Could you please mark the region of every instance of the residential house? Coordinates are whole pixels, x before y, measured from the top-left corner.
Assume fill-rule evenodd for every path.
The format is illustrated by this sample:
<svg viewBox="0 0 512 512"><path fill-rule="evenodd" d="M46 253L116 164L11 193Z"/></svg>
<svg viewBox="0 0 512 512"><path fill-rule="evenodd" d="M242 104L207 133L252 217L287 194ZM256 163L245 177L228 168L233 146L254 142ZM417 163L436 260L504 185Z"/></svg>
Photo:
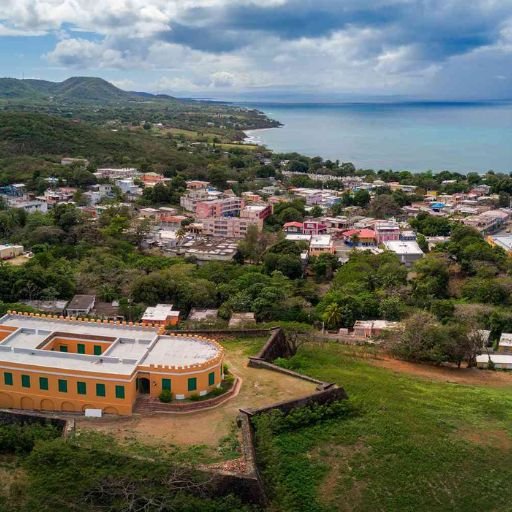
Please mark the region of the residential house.
<svg viewBox="0 0 512 512"><path fill-rule="evenodd" d="M173 305L169 304L158 304L154 307L147 307L141 319L143 325L158 325L162 326L173 325L178 325L180 312L173 309Z"/></svg>
<svg viewBox="0 0 512 512"><path fill-rule="evenodd" d="M94 307L96 299L95 295L75 295L72 299L68 304L66 308L66 312L68 316L76 317L81 316L86 316L90 314Z"/></svg>
<svg viewBox="0 0 512 512"><path fill-rule="evenodd" d="M385 241L384 244L385 248L395 253L399 257L400 261L408 267L412 266L415 261L422 258L424 254L416 241L404 241L400 240L396 241L395 240Z"/></svg>
<svg viewBox="0 0 512 512"><path fill-rule="evenodd" d="M342 237L345 243L350 246L357 247L373 247L377 245L376 240L376 235L374 230L363 228L365 229L353 229L342 232Z"/></svg>
<svg viewBox="0 0 512 512"><path fill-rule="evenodd" d="M314 235L312 236L309 248L309 256L318 256L322 254L335 254L336 251L331 235L326 234L322 235Z"/></svg>
<svg viewBox="0 0 512 512"><path fill-rule="evenodd" d="M375 238L377 244L381 244L387 241L399 240L400 236L400 228L398 223L393 221L377 221L374 226Z"/></svg>

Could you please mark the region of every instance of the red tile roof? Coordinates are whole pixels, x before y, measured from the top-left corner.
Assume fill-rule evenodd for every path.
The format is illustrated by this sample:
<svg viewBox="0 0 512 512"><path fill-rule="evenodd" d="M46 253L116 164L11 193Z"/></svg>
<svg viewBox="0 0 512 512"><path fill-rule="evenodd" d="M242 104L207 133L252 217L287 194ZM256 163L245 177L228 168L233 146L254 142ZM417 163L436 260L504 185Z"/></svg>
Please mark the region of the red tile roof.
<svg viewBox="0 0 512 512"><path fill-rule="evenodd" d="M303 227L303 223L295 221L291 221L293 222L288 222L283 225L283 228L292 227L296 227L301 228Z"/></svg>

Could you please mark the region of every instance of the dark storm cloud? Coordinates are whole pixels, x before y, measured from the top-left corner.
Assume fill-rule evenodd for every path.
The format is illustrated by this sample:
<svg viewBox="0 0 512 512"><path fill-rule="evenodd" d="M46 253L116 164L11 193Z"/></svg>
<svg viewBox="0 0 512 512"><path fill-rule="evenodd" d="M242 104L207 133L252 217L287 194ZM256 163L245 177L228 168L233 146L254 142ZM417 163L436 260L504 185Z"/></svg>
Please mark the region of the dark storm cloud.
<svg viewBox="0 0 512 512"><path fill-rule="evenodd" d="M161 35L163 39L197 49L214 53L233 51L255 43L264 35L271 35L283 40L326 37L334 32L349 29L370 29L380 31L382 45L415 45L419 55L426 59L435 60L466 53L472 50L495 42L498 38L501 21L511 14L511 4L507 1L492 8L480 1L421 0L400 1L336 0L291 0L281 5L261 5L237 3L227 4L223 7L195 8L183 13L179 22L171 22L169 31ZM380 44L373 49L369 48L369 52L381 50Z"/></svg>

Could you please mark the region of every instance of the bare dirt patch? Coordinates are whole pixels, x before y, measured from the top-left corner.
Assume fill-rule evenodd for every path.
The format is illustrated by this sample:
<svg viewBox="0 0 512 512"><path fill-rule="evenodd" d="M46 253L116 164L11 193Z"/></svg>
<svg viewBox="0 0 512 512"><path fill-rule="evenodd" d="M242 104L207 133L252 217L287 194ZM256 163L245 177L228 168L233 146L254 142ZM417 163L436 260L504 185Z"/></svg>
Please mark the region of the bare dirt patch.
<svg viewBox="0 0 512 512"><path fill-rule="evenodd" d="M462 438L474 444L495 449L501 451L508 451L512 449L512 440L508 432L502 429L492 429L462 428L457 430L456 435L458 439Z"/></svg>
<svg viewBox="0 0 512 512"><path fill-rule="evenodd" d="M329 470L318 490L318 495L321 501L327 505L335 505L337 510L345 512L349 512L355 509L360 502L367 486L366 482L353 478L351 474L352 469L351 462L354 456L368 453L368 448L361 439L353 445L344 446L342 445L331 445L317 449L315 455L328 465ZM343 479L343 499L339 499L338 490Z"/></svg>
<svg viewBox="0 0 512 512"><path fill-rule="evenodd" d="M423 364L412 363L387 357L383 357L380 359L368 359L369 364L380 367L386 368L397 373L402 373L422 377L433 380L470 385L476 385L496 387L512 387L512 374L503 372L496 372L471 368L461 368L442 366L434 366Z"/></svg>
<svg viewBox="0 0 512 512"><path fill-rule="evenodd" d="M111 434L121 441L137 440L148 444L161 445L165 444L182 445L205 445L209 447L217 447L221 439L229 434L240 408L261 407L279 401L306 396L315 390L315 384L268 370L247 367L247 358L242 348L228 351L226 360L232 372L241 377L243 381L240 393L232 399L214 409L186 414L156 414L144 416L119 417L96 419L88 419L81 417L76 420L76 428L81 429L92 429Z"/></svg>

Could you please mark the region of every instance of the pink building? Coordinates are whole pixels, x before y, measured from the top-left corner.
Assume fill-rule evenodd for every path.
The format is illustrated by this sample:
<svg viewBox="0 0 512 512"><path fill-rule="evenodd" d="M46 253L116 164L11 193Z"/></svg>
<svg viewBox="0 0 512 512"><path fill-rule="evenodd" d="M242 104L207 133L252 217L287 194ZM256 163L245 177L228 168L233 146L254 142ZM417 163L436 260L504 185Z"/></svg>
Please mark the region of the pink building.
<svg viewBox="0 0 512 512"><path fill-rule="evenodd" d="M222 199L218 199L206 201L201 201L197 202L195 210L196 216L197 218L204 219L212 217L235 217L240 215L240 212L244 205L243 200L236 196L228 197Z"/></svg>
<svg viewBox="0 0 512 512"><path fill-rule="evenodd" d="M294 234L302 234L303 232L303 224L302 222L290 221L292 222L288 222L283 225L283 230L285 233Z"/></svg>
<svg viewBox="0 0 512 512"><path fill-rule="evenodd" d="M377 245L383 243L387 241L395 241L400 239L400 228L397 222L383 221L376 221L374 228Z"/></svg>
<svg viewBox="0 0 512 512"><path fill-rule="evenodd" d="M247 230L250 225L256 225L259 231L261 231L263 227L263 219L259 219L257 220L239 217L209 217L202 220L203 230L203 234L215 237L233 238L238 239L245 237Z"/></svg>
<svg viewBox="0 0 512 512"><path fill-rule="evenodd" d="M248 205L242 208L240 215L241 218L251 219L256 221L263 220L270 216L272 213L272 207L269 205L256 204L254 205Z"/></svg>
<svg viewBox="0 0 512 512"><path fill-rule="evenodd" d="M327 225L319 220L309 219L303 222L303 234L315 235L324 234L327 232Z"/></svg>

